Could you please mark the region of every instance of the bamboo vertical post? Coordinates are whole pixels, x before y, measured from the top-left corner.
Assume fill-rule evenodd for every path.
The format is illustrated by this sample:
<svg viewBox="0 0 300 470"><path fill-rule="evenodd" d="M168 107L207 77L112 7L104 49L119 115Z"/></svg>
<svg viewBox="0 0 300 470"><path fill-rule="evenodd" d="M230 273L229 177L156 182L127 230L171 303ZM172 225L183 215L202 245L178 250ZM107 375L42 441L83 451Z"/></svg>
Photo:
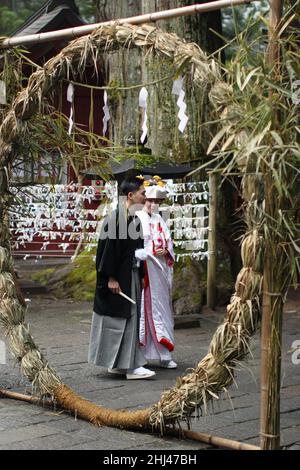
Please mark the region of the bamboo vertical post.
<svg viewBox="0 0 300 470"><path fill-rule="evenodd" d="M217 214L217 173L210 173L209 176L209 221L208 244L208 252L209 254L207 268L207 307L214 309L216 305L216 270L217 244L216 240L217 236L216 232Z"/></svg>
<svg viewBox="0 0 300 470"><path fill-rule="evenodd" d="M261 385L260 446L262 450L271 450L280 448L280 394L281 360L282 316L283 303L276 281L280 277L276 272L277 267L273 266L276 258L276 251L271 248L272 240L266 240L263 279L263 297L262 316L261 339ZM277 27L282 16L283 4L283 0L269 0L270 6L269 35L269 43L268 58L270 66L273 68L273 76L276 76L280 70L279 59L280 61L280 47L278 41ZM265 168L265 207L266 217L275 217L273 206L272 176L268 168ZM272 229L268 235L272 237ZM273 121L277 122L276 114ZM270 91L270 100L272 97L272 91Z"/></svg>

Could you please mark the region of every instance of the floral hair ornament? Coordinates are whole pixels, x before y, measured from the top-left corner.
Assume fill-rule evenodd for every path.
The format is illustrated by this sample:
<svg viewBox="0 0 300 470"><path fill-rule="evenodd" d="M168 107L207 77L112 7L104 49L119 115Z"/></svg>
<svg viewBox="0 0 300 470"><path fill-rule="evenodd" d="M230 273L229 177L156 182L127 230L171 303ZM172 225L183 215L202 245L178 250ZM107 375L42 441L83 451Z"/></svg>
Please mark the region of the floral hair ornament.
<svg viewBox="0 0 300 470"><path fill-rule="evenodd" d="M156 184L162 187L164 187L166 184L161 178L160 176L156 175L152 177L154 178L153 179L155 183Z"/></svg>
<svg viewBox="0 0 300 470"><path fill-rule="evenodd" d="M144 177L141 175L137 175L136 178L142 181L144 181Z"/></svg>

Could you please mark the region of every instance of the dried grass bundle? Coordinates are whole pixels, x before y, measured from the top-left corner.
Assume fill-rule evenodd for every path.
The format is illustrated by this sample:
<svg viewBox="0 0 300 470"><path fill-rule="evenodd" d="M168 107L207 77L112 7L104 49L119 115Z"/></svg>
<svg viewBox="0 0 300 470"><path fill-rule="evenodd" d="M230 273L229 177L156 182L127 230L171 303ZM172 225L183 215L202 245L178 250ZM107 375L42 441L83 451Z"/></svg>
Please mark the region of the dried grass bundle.
<svg viewBox="0 0 300 470"><path fill-rule="evenodd" d="M224 106L224 102L228 102L229 100L232 96L233 92L233 87L220 80L217 80L215 84L212 87L209 93L209 96L210 102L218 112L221 108L225 107Z"/></svg>
<svg viewBox="0 0 300 470"><path fill-rule="evenodd" d="M239 360L245 356L250 351L249 344L250 339L249 332L244 329L240 323L236 323L234 324L226 320L223 324L218 327L211 342L209 351L216 360L217 362L222 364L229 363L234 360Z"/></svg>
<svg viewBox="0 0 300 470"><path fill-rule="evenodd" d="M260 273L256 272L250 267L244 267L238 274L235 286L236 295L241 298L241 301L244 302L253 298L261 292L262 275Z"/></svg>
<svg viewBox="0 0 300 470"><path fill-rule="evenodd" d="M25 308L20 304L18 300L11 298L3 297L5 298L0 299L0 322L6 329L12 328L16 325L21 324L24 320L25 312Z"/></svg>
<svg viewBox="0 0 300 470"><path fill-rule="evenodd" d="M14 109L11 109L7 114L1 125L0 129L0 133L1 139L2 140L8 144L12 143L17 136L18 134L19 128L18 130L18 125ZM2 159L2 149L0 149L0 162Z"/></svg>
<svg viewBox="0 0 300 470"><path fill-rule="evenodd" d="M11 351L16 358L18 360L23 362L24 356L28 355L28 353L33 351L36 347L34 343L33 339L29 331L28 326L23 323L15 325L8 330L9 343Z"/></svg>
<svg viewBox="0 0 300 470"><path fill-rule="evenodd" d="M54 370L46 363L42 369L41 367L41 362L37 363L39 364L34 364L40 366L35 368L35 373L33 374L32 385L34 393L42 397L50 396L54 397L54 390L59 386L63 384L60 379ZM33 371L30 364L28 365L28 370ZM28 362L30 363L30 357Z"/></svg>
<svg viewBox="0 0 300 470"><path fill-rule="evenodd" d="M4 271L0 272L0 295L4 297L12 298L16 296L16 292L15 285L13 277L10 272L2 272Z"/></svg>
<svg viewBox="0 0 300 470"><path fill-rule="evenodd" d="M40 352L36 349L33 344L33 348L28 350L28 352L22 357L21 362L21 370L24 375L32 382L33 382L38 373L45 367L47 366L47 363Z"/></svg>
<svg viewBox="0 0 300 470"><path fill-rule="evenodd" d="M11 257L8 249L1 246L0 247L0 274L3 270L3 272L8 271L10 270L11 262Z"/></svg>
<svg viewBox="0 0 300 470"><path fill-rule="evenodd" d="M2 139L0 137L0 145L1 153L1 157L3 160L4 161L11 155L12 149L12 145L7 143Z"/></svg>
<svg viewBox="0 0 300 470"><path fill-rule="evenodd" d="M208 354L197 366L192 372L177 380L176 385L174 388L163 393L160 401L151 408L150 419L150 424L164 433L165 428L170 425L181 420L186 420L189 424L191 415L198 412L199 408L203 407L206 413L208 408L208 402L213 398L218 400L220 389L223 391L233 382L233 375L230 367L224 364L218 363L212 355Z"/></svg>
<svg viewBox="0 0 300 470"><path fill-rule="evenodd" d="M252 334L255 332L259 318L259 297L243 302L236 294L231 297L230 303L227 307L227 313L226 317L228 321L234 324L238 323L247 333Z"/></svg>
<svg viewBox="0 0 300 470"><path fill-rule="evenodd" d="M265 219L264 202L260 203L256 200L251 200L247 205L244 212L244 218L247 225L249 231L259 229L257 228L261 229Z"/></svg>
<svg viewBox="0 0 300 470"><path fill-rule="evenodd" d="M251 234L247 235L243 241L241 247L241 255L244 268L251 267L255 273L256 272L261 273L263 268L263 258L264 250L263 237L259 233L257 229L254 229Z"/></svg>
<svg viewBox="0 0 300 470"><path fill-rule="evenodd" d="M182 43L175 34L169 33L167 35L161 34L159 33L156 38L155 45L155 49L156 53L160 56L163 56L171 58L173 57L176 50L176 46Z"/></svg>

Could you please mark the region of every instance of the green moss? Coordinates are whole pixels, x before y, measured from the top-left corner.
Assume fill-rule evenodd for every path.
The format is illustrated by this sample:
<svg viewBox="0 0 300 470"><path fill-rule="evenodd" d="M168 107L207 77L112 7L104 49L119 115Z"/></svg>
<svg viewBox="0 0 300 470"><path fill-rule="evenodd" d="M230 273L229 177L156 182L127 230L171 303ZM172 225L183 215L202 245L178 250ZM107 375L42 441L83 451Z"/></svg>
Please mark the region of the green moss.
<svg viewBox="0 0 300 470"><path fill-rule="evenodd" d="M73 299L80 301L85 301L92 302L94 298L94 294L95 288L91 289L88 286L86 291L82 285L81 288L75 288L70 291L70 295L71 295Z"/></svg>
<svg viewBox="0 0 300 470"><path fill-rule="evenodd" d="M31 275L31 279L43 285L46 285L51 276L55 271L57 269L53 268L49 268L33 274Z"/></svg>
<svg viewBox="0 0 300 470"><path fill-rule="evenodd" d="M92 302L94 297L96 282L96 273L94 257L96 250L90 252L84 251L80 254L74 263L69 265L70 271L54 285L56 297L62 297L69 296L79 301L83 301ZM206 264L193 261L192 259L187 258L178 260L174 266L173 297L173 302L188 296L192 305L201 305L205 302L206 284ZM233 286L228 262L220 262L218 265L217 276L218 296L220 299L227 298L230 294ZM52 275L57 272L55 268L45 270L33 275L32 279L46 286Z"/></svg>
<svg viewBox="0 0 300 470"><path fill-rule="evenodd" d="M173 292L172 297L173 301L175 301L187 295L186 294L183 290L182 290L178 288L174 291Z"/></svg>
<svg viewBox="0 0 300 470"><path fill-rule="evenodd" d="M66 277L63 283L66 290L73 298L77 300L81 300L92 301L94 296L95 289L96 283L96 274L94 257L95 253L95 249L93 252L88 252L84 251L79 255L74 264L74 267L70 273Z"/></svg>
<svg viewBox="0 0 300 470"><path fill-rule="evenodd" d="M193 303L196 304L202 304L202 294L200 288L200 286L198 291L192 293L191 298Z"/></svg>
<svg viewBox="0 0 300 470"><path fill-rule="evenodd" d="M118 88L122 86L124 86L122 82L121 81L116 79L112 79L109 83L108 85L110 88L108 91L110 105L113 106L117 105L119 101L120 91Z"/></svg>

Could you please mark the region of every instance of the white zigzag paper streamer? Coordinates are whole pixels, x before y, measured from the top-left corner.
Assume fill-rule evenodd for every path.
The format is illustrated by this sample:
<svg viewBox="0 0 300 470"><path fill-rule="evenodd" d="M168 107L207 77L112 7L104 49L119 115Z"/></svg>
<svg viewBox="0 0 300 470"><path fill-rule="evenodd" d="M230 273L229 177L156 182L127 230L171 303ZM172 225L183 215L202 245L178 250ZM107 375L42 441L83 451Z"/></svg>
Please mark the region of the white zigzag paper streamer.
<svg viewBox="0 0 300 470"><path fill-rule="evenodd" d="M73 111L74 93L74 87L72 83L70 83L67 89L67 101L70 102L71 106L70 108L69 125L68 134L71 135L72 129L74 124L73 117Z"/></svg>
<svg viewBox="0 0 300 470"><path fill-rule="evenodd" d="M2 80L0 80L0 104L5 105L7 104L6 95L6 83Z"/></svg>
<svg viewBox="0 0 300 470"><path fill-rule="evenodd" d="M178 95L178 97L177 104L179 108L178 117L180 122L178 128L181 133L183 133L186 127L188 121L188 117L185 112L187 107L186 103L184 101L185 93L183 89L183 82L184 78L183 77L179 77L178 79L174 81L172 90L172 94L177 95Z"/></svg>
<svg viewBox="0 0 300 470"><path fill-rule="evenodd" d="M106 90L104 92L104 105L103 110L104 114L103 121L103 136L105 136L107 131L108 125L108 121L109 121L111 116L110 115L109 109L107 104L108 98L108 96Z"/></svg>
<svg viewBox="0 0 300 470"><path fill-rule="evenodd" d="M140 138L141 143L144 143L145 140L147 135L148 130L147 125L147 104L148 92L146 88L144 87L140 90L139 99L139 105L142 109L143 107L143 116L142 133L141 140Z"/></svg>

